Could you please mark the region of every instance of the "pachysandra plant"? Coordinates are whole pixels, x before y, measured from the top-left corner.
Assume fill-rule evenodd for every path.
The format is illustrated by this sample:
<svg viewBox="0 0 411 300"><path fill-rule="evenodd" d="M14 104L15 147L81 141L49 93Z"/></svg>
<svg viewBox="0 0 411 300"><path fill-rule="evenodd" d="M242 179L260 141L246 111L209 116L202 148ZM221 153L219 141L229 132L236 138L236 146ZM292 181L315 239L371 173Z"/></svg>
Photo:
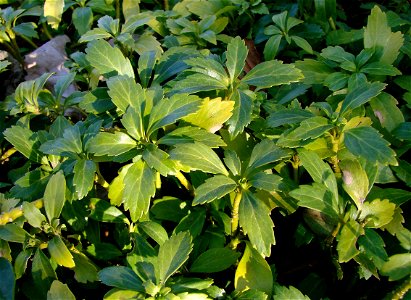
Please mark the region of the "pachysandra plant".
<svg viewBox="0 0 411 300"><path fill-rule="evenodd" d="M47 82L52 72L18 84L14 92L0 101L0 299L102 298L107 299L307 299L338 298L343 293L352 298L408 298L411 288L411 234L409 221L410 179L410 112L411 14L398 7L411 5L405 0L388 1L386 6L364 6L370 13L361 30L344 14L355 5L330 1L300 1L293 3L262 1L128 1L103 2L94 0L72 2L47 0L41 7L21 1L1 3L1 42L22 64L24 51L17 46L33 37L42 41L66 31L71 35L66 66L71 71L51 87ZM0 67L1 75L10 73L12 63L2 59ZM66 96L68 86L76 85L76 92ZM31 22L39 16L42 27ZM19 23L20 16L30 22Z"/></svg>

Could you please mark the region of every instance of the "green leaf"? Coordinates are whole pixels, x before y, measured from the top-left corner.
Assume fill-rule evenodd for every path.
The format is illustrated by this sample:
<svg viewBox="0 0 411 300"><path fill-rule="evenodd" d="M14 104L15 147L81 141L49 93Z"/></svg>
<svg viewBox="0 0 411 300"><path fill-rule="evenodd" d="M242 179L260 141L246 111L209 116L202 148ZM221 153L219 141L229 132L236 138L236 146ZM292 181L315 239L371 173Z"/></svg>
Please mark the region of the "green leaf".
<svg viewBox="0 0 411 300"><path fill-rule="evenodd" d="M399 139L404 140L411 140L411 122L402 122L401 124L392 131L392 134Z"/></svg>
<svg viewBox="0 0 411 300"><path fill-rule="evenodd" d="M266 261L259 252L254 249L250 244L246 242L246 247L243 256L240 261L237 268L235 273L235 277L234 286L237 291L242 291L250 289L262 291L269 295L271 295L273 284L273 276L270 267Z"/></svg>
<svg viewBox="0 0 411 300"><path fill-rule="evenodd" d="M108 261L116 259L117 259L124 254L112 243L99 242L95 242L86 248L87 252L87 253L92 256L96 259L104 261Z"/></svg>
<svg viewBox="0 0 411 300"><path fill-rule="evenodd" d="M354 202L359 210L361 209L364 201L365 200L369 190L369 182L367 174L358 161L359 160L341 160L339 164L343 175L342 177L343 181L342 185L344 189Z"/></svg>
<svg viewBox="0 0 411 300"><path fill-rule="evenodd" d="M200 170L204 172L216 174L222 174L228 176L228 172L218 156L212 149L205 145L198 142L188 144L177 144L174 149L170 151L170 159L180 161L183 165L188 167L192 170Z"/></svg>
<svg viewBox="0 0 411 300"><path fill-rule="evenodd" d="M51 285L50 289L47 293L47 300L63 300L61 299L68 300L75 300L76 298L67 285L57 280L54 280Z"/></svg>
<svg viewBox="0 0 411 300"><path fill-rule="evenodd" d="M292 37L291 35L291 40L299 47L305 51L310 54L313 54L313 51L311 46L306 39L300 37L295 35L293 35Z"/></svg>
<svg viewBox="0 0 411 300"><path fill-rule="evenodd" d="M259 172L249 178L249 183L254 187L258 189L261 189L270 192L277 191L281 191L285 189L287 189L286 188L282 186L282 179L280 176L273 174L268 174L263 172Z"/></svg>
<svg viewBox="0 0 411 300"><path fill-rule="evenodd" d="M184 263L188 258L192 250L193 245L191 235L187 232L181 232L177 234L172 236L160 246L158 256L158 267L156 276L159 284L164 285L168 278L178 270Z"/></svg>
<svg viewBox="0 0 411 300"><path fill-rule="evenodd" d="M366 228L365 231L365 235L360 237L358 240L359 249L367 255L374 263L378 269L381 269L382 265L388 260L388 256L384 248L385 246L384 241L378 233L374 230Z"/></svg>
<svg viewBox="0 0 411 300"><path fill-rule="evenodd" d="M338 259L340 263L347 262L353 258L360 253L356 246L357 240L360 235L364 234L364 229L360 224L353 220L349 220L348 222L344 224L341 230L339 235L337 237L338 244L337 245Z"/></svg>
<svg viewBox="0 0 411 300"><path fill-rule="evenodd" d="M54 261L55 261L60 265L69 268L73 268L75 265L73 258L73 257L65 244L62 240L60 236L54 236L48 243L48 250L50 254Z"/></svg>
<svg viewBox="0 0 411 300"><path fill-rule="evenodd" d="M224 162L234 176L240 175L241 173L241 169L242 167L240 159L235 151L231 150L226 150L224 153Z"/></svg>
<svg viewBox="0 0 411 300"><path fill-rule="evenodd" d="M206 209L203 207L198 207L188 212L188 214L181 219L178 224L175 228L173 232L174 234L187 231L189 232L193 239L200 235L203 229L206 218Z"/></svg>
<svg viewBox="0 0 411 300"><path fill-rule="evenodd" d="M234 101L222 100L220 97L212 99L208 97L203 99L203 103L198 111L184 118L184 121L205 129L213 133L219 130L228 119L232 116L232 112L234 107Z"/></svg>
<svg viewBox="0 0 411 300"><path fill-rule="evenodd" d="M14 299L15 295L15 276L13 270L13 268L10 262L10 261L3 257L0 257L0 276L1 280L0 287L0 298L3 299Z"/></svg>
<svg viewBox="0 0 411 300"><path fill-rule="evenodd" d="M167 134L158 140L157 143L172 146L177 144L192 143L196 141L204 144L212 148L216 148L222 146L227 146L222 140L220 136L212 133L204 129L198 127L188 126L178 128Z"/></svg>
<svg viewBox="0 0 411 300"><path fill-rule="evenodd" d="M75 263L74 272L75 272L74 277L77 281L81 283L94 282L98 280L97 274L98 270L98 269L87 256L80 252L79 253L73 252L72 255L73 255L73 259Z"/></svg>
<svg viewBox="0 0 411 300"><path fill-rule="evenodd" d="M137 140L140 140L145 134L144 130L143 119L139 110L131 106L130 106L122 117L121 122L126 130L127 130L127 133Z"/></svg>
<svg viewBox="0 0 411 300"><path fill-rule="evenodd" d="M30 130L30 129L19 126L11 126L4 131L3 134L6 140L10 142L15 148L27 158L33 161L38 162L42 162L42 155L39 149L40 143L38 140L37 135Z"/></svg>
<svg viewBox="0 0 411 300"><path fill-rule="evenodd" d="M275 244L274 232L273 229L274 225L270 215L270 210L265 203L265 202L259 199L252 193L246 190L242 192L242 197L239 209L239 222L244 231L248 236L253 247L263 256L270 256L271 250L271 245Z"/></svg>
<svg viewBox="0 0 411 300"><path fill-rule="evenodd" d="M91 210L89 217L95 220L103 222L116 223L123 223L128 221L125 215L117 208L113 206L108 202L102 199L95 198L91 198L89 206Z"/></svg>
<svg viewBox="0 0 411 300"><path fill-rule="evenodd" d="M113 266L102 269L98 274L98 278L102 281L103 284L110 286L116 287L121 289L132 290L142 292L144 292L144 288L142 283L140 279L130 268L122 266Z"/></svg>
<svg viewBox="0 0 411 300"><path fill-rule="evenodd" d="M174 84L172 89L173 93L187 93L191 94L196 93L202 91L225 90L227 89L227 84L219 79L214 78L204 74L196 73L191 75L190 75L183 79L178 81Z"/></svg>
<svg viewBox="0 0 411 300"><path fill-rule="evenodd" d="M141 112L142 99L144 99L144 92L142 88L139 84L135 82L134 78L127 75L127 74L122 76L120 75L109 78L107 82L107 85L109 89L108 93L111 97L112 101L118 108L122 112L126 112L128 106L131 106L135 108L137 113Z"/></svg>
<svg viewBox="0 0 411 300"><path fill-rule="evenodd" d="M226 56L227 60L226 62L226 66L230 75L231 82L233 82L241 73L245 65L245 61L248 53L248 50L243 40L238 36L230 40L227 46Z"/></svg>
<svg viewBox="0 0 411 300"><path fill-rule="evenodd" d="M301 109L297 108L291 108L293 109L280 110L270 114L270 115L267 119L267 125L274 128L277 127L284 125L289 124L299 123L314 116L312 113L306 110Z"/></svg>
<svg viewBox="0 0 411 300"><path fill-rule="evenodd" d="M263 140L253 148L247 168L246 173L247 175L258 169L264 166L266 169L268 164L281 160L290 156L290 153L288 149L283 149L279 147L272 141L268 139Z"/></svg>
<svg viewBox="0 0 411 300"><path fill-rule="evenodd" d="M236 262L240 255L239 253L227 248L212 248L200 254L195 260L192 264L190 268L190 272L203 273L213 273L222 271L228 268Z"/></svg>
<svg viewBox="0 0 411 300"><path fill-rule="evenodd" d="M380 199L376 199L370 202L364 202L362 209L358 218L365 222L365 227L374 228L379 228L389 223L393 218L396 206L395 204L390 202L389 200L385 199L381 201Z"/></svg>
<svg viewBox="0 0 411 300"><path fill-rule="evenodd" d="M63 131L63 136L56 139L47 141L41 145L40 150L45 153L55 155L73 158L76 159L78 156L75 154L81 154L83 150L82 149L82 145L81 134L79 126L70 126Z"/></svg>
<svg viewBox="0 0 411 300"><path fill-rule="evenodd" d="M112 35L104 29L100 28L93 28L93 29L86 31L88 32L83 33L80 39L79 38L79 43L88 42L95 40L104 39L106 39L112 37Z"/></svg>
<svg viewBox="0 0 411 300"><path fill-rule="evenodd" d="M149 84L152 74L152 72L156 63L156 52L154 51L146 51L139 57L138 64L138 72L140 80L141 83L143 87L147 88Z"/></svg>
<svg viewBox="0 0 411 300"><path fill-rule="evenodd" d="M105 300L120 300L135 299L139 299L139 297L142 297L142 293L140 292L135 291L131 290L126 290L115 288L113 288L106 293L103 298Z"/></svg>
<svg viewBox="0 0 411 300"><path fill-rule="evenodd" d="M20 279L25 273L27 268L28 263L33 253L33 250L22 250L15 259L14 266L14 271L16 279Z"/></svg>
<svg viewBox="0 0 411 300"><path fill-rule="evenodd" d="M380 94L383 89L385 88L386 84L379 82L374 82L372 83L365 83L360 85L356 87L347 94L341 106L340 115L343 116L347 111L352 110L366 103L376 96Z"/></svg>
<svg viewBox="0 0 411 300"><path fill-rule="evenodd" d="M43 223L43 222L47 222L45 217L40 211L33 203L24 201L22 205L23 207L23 212L24 216L27 220L30 225L37 228L40 228Z"/></svg>
<svg viewBox="0 0 411 300"><path fill-rule="evenodd" d="M177 94L168 99L164 99L155 106L153 108L150 114L148 129L148 136L154 132L164 126L175 123L179 119L195 113L199 108L201 104L202 99L197 96L193 95L183 94Z"/></svg>
<svg viewBox="0 0 411 300"><path fill-rule="evenodd" d="M235 101L234 105L234 109L232 115L228 121L229 128L228 129L232 137L234 137L243 132L245 126L247 126L251 121L253 106L253 101L255 98L255 94L249 91L245 91L237 89L233 95L231 100Z"/></svg>
<svg viewBox="0 0 411 300"><path fill-rule="evenodd" d="M381 274L385 276L389 276L389 281L394 281L399 280L411 274L411 253L402 253L400 254L396 254L392 256L390 256L388 261L382 266L381 270Z"/></svg>
<svg viewBox="0 0 411 300"><path fill-rule="evenodd" d="M66 199L65 196L66 186L66 182L63 171L59 171L59 172L51 176L47 184L44 194L44 206L46 213L46 215L50 223L54 219L59 217L63 208Z"/></svg>
<svg viewBox="0 0 411 300"><path fill-rule="evenodd" d="M292 82L296 82L300 81L303 77L303 73L292 64L283 64L283 62L277 60L273 60L260 63L256 66L242 78L242 82L255 86L259 89L267 88L284 84L288 84Z"/></svg>
<svg viewBox="0 0 411 300"><path fill-rule="evenodd" d="M155 174L151 168L144 162L141 160L130 165L124 178L124 189L123 196L124 208L130 211L130 215L133 222L134 222L141 218L143 215L148 213L150 203L150 199L154 196L156 190L155 185Z"/></svg>
<svg viewBox="0 0 411 300"><path fill-rule="evenodd" d="M146 148L143 153L143 158L149 167L154 169L158 171L162 176L166 176L170 174L175 174L176 170L175 163L169 159L169 155L165 152L154 145L150 143Z"/></svg>
<svg viewBox="0 0 411 300"><path fill-rule="evenodd" d="M266 300L268 299L268 295L262 291L256 290L252 289L254 290L246 290L239 293L238 294L238 291L233 292L235 293L235 299L238 300L251 300L249 299L258 300Z"/></svg>
<svg viewBox="0 0 411 300"><path fill-rule="evenodd" d="M337 214L340 210L339 207L338 194L338 190L336 178L330 166L321 159L315 152L304 150L299 150L298 152L300 160L303 166L311 176L315 182L324 184L327 189L332 192L333 196L333 208Z"/></svg>
<svg viewBox="0 0 411 300"><path fill-rule="evenodd" d="M387 93L384 92L373 98L370 102L370 104L375 116L377 117L383 127L387 129L390 132L397 128L405 121L403 114L398 106L398 101L394 97ZM408 128L408 132L410 135L411 130ZM395 135L395 132L392 133Z"/></svg>
<svg viewBox="0 0 411 300"><path fill-rule="evenodd" d="M13 223L8 223L10 224L2 225L0 227L0 238L6 241L20 243L24 243L26 238L28 234L24 229Z"/></svg>
<svg viewBox="0 0 411 300"><path fill-rule="evenodd" d="M300 185L298 189L293 190L289 193L292 197L298 200L298 205L302 207L306 207L321 212L330 217L334 220L338 220L339 213L338 208L335 207L335 202L334 197L331 191L327 187L320 183L314 182L312 186L306 185Z"/></svg>
<svg viewBox="0 0 411 300"><path fill-rule="evenodd" d="M97 40L89 42L89 43L86 49L86 57L90 64L95 68L102 74L106 74L115 71L120 75L126 75L131 78L134 78L134 72L130 62L128 58L125 58L119 48L113 47L107 42L103 40Z"/></svg>
<svg viewBox="0 0 411 300"><path fill-rule="evenodd" d="M296 61L295 66L300 70L301 70L304 77L302 81L306 84L310 85L315 84L323 84L325 79L332 73L335 71L323 62L311 59L305 59L302 61Z"/></svg>
<svg viewBox="0 0 411 300"><path fill-rule="evenodd" d="M45 0L44 5L44 16L46 17L47 21L47 22L53 29L57 29L61 20L63 12L64 6L64 0Z"/></svg>
<svg viewBox="0 0 411 300"><path fill-rule="evenodd" d="M326 59L336 62L340 63L347 62L351 62L351 63L355 61L355 56L352 54L345 51L342 47L338 46L330 46L322 50L320 55Z"/></svg>
<svg viewBox="0 0 411 300"><path fill-rule="evenodd" d="M237 186L236 182L230 178L223 175L217 175L208 179L202 184L197 188L195 190L195 197L192 204L194 205L207 203L212 201L216 199L220 199L230 192L234 191Z"/></svg>
<svg viewBox="0 0 411 300"><path fill-rule="evenodd" d="M401 72L396 68L389 64L384 63L380 62L372 62L368 64L367 64L360 69L360 73L361 72L372 75L383 75L392 76L401 75Z"/></svg>
<svg viewBox="0 0 411 300"><path fill-rule="evenodd" d="M300 291L296 288L292 286L287 287L285 286L280 286L279 284L275 284L274 287L274 294L273 298L280 300L286 300L290 299L297 300L309 300L311 299L307 296L306 296Z"/></svg>
<svg viewBox="0 0 411 300"><path fill-rule="evenodd" d="M111 156L117 156L135 148L136 148L137 144L135 140L134 140L128 135L122 132L116 131L114 134L105 132L102 132L96 135L90 142L89 147L89 151L93 153L97 156L102 156L106 155Z"/></svg>
<svg viewBox="0 0 411 300"><path fill-rule="evenodd" d="M278 145L284 147L289 147L291 148L300 146L310 143L311 139L315 139L321 136L326 132L333 128L333 124L329 124L329 121L326 117L316 116L305 120L300 123L300 126L290 132L287 132L280 136L280 138L277 142Z"/></svg>
<svg viewBox="0 0 411 300"><path fill-rule="evenodd" d="M34 284L46 299L46 294L50 287L52 283L57 277L55 272L50 262L50 261L40 248L37 248L36 252L33 258L32 266L31 271L34 282Z"/></svg>
<svg viewBox="0 0 411 300"><path fill-rule="evenodd" d="M331 91L337 91L346 87L349 79L350 75L347 74L342 72L333 72L335 73L331 73L329 76L328 75L324 81L324 85L328 87Z"/></svg>
<svg viewBox="0 0 411 300"><path fill-rule="evenodd" d="M376 5L375 5L370 14L367 25L364 30L364 48L373 48L380 62L388 64L392 64L396 59L398 55L404 40L403 35L400 31L393 33L388 25L387 21L387 17L385 13Z"/></svg>
<svg viewBox="0 0 411 300"><path fill-rule="evenodd" d="M75 186L78 199L83 199L94 186L94 181L95 173L97 168L95 162L91 160L81 159L82 160L77 160L73 170L74 174L73 181L74 186Z"/></svg>
<svg viewBox="0 0 411 300"><path fill-rule="evenodd" d="M280 44L283 36L281 34L278 34L271 36L266 43L264 48L263 55L264 53L264 58L266 61L273 60L277 54L279 50Z"/></svg>
<svg viewBox="0 0 411 300"><path fill-rule="evenodd" d="M397 165L396 156L395 152L390 148L388 147L389 143L381 137L380 133L376 129L367 126L363 126L350 129L344 132L344 144L352 154L363 157L363 158L372 162L378 162L384 165Z"/></svg>
<svg viewBox="0 0 411 300"><path fill-rule="evenodd" d="M168 235L165 229L159 224L155 222L151 221L146 221L138 224L139 229L140 228L149 236L161 246L162 245L168 240Z"/></svg>
<svg viewBox="0 0 411 300"><path fill-rule="evenodd" d="M78 7L73 10L72 17L72 21L79 35L82 35L86 33L91 28L93 21L93 13L91 8L89 7Z"/></svg>

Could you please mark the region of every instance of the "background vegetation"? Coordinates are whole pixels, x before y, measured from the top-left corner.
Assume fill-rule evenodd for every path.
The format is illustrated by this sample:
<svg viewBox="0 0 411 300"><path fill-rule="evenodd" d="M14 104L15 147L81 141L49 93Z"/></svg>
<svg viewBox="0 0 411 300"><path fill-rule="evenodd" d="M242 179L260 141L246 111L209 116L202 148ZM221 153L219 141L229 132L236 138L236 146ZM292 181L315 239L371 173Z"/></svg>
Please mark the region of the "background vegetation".
<svg viewBox="0 0 411 300"><path fill-rule="evenodd" d="M0 44L3 50L0 65L2 83L0 121L0 299L322 299L411 299L410 163L411 53L411 10L409 0L364 1L302 0L297 1L195 0L170 1L132 0L21 1L0 0Z"/></svg>

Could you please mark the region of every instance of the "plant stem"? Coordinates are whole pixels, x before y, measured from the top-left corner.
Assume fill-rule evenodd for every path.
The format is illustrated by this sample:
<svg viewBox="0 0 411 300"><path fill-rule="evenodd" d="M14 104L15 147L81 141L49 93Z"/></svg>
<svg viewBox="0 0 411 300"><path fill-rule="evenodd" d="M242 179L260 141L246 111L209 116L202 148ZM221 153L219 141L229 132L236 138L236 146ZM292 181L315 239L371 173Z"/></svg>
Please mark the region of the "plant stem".
<svg viewBox="0 0 411 300"><path fill-rule="evenodd" d="M237 234L239 222L239 208L242 197L242 191L240 190L238 191L237 191L234 199L231 217L231 237L235 237Z"/></svg>
<svg viewBox="0 0 411 300"><path fill-rule="evenodd" d="M339 150L339 145L340 139L338 134L336 130L334 130L331 136L332 146L332 151L336 154L330 158L333 169L338 178L339 177L341 173L341 170L338 163L338 158L337 154Z"/></svg>
<svg viewBox="0 0 411 300"><path fill-rule="evenodd" d="M16 152L18 151L13 147L13 148L8 149L7 151L3 153L0 159L0 163L2 163L6 160L12 155Z"/></svg>
<svg viewBox="0 0 411 300"><path fill-rule="evenodd" d="M299 180L299 165L300 161L298 155L294 155L292 161L291 161L293 169L293 177L294 181L298 184Z"/></svg>
<svg viewBox="0 0 411 300"><path fill-rule="evenodd" d="M116 0L115 2L116 14L116 19L120 19L120 12L121 14L120 9L120 0Z"/></svg>
<svg viewBox="0 0 411 300"><path fill-rule="evenodd" d="M35 49L39 48L38 47L34 42L25 36L21 36L21 38L22 38L28 43Z"/></svg>
<svg viewBox="0 0 411 300"><path fill-rule="evenodd" d="M170 9L169 5L169 1L168 0L164 0L163 2L164 10L166 11Z"/></svg>
<svg viewBox="0 0 411 300"><path fill-rule="evenodd" d="M106 189L109 187L109 183L105 180L100 171L99 165L97 163L96 166L96 176L95 181L99 184Z"/></svg>
<svg viewBox="0 0 411 300"><path fill-rule="evenodd" d="M410 289L411 291L411 279L405 281L392 292L392 300L401 300Z"/></svg>
<svg viewBox="0 0 411 300"><path fill-rule="evenodd" d="M192 196L194 196L194 190L191 184L183 174L179 171L177 171L175 175L175 176L184 187L189 191Z"/></svg>
<svg viewBox="0 0 411 300"><path fill-rule="evenodd" d="M14 208L7 212L2 212L4 213L0 214L0 225L4 225L8 223L12 222L23 215L23 209L22 205L19 206ZM39 199L32 202L32 203L39 209L43 207L43 199Z"/></svg>
<svg viewBox="0 0 411 300"><path fill-rule="evenodd" d="M42 23L42 25L44 32L49 40L53 38L49 31L46 23Z"/></svg>

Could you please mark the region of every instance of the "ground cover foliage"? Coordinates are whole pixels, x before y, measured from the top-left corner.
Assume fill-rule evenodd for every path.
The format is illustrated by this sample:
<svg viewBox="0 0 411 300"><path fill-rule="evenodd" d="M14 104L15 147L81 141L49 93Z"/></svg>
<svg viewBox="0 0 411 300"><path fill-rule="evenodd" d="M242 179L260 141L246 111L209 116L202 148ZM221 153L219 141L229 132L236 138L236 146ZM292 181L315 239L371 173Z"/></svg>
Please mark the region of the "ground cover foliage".
<svg viewBox="0 0 411 300"><path fill-rule="evenodd" d="M410 163L409 154L411 135L411 9L408 0L389 0L378 3L364 1L302 0L298 1L194 0L170 1L130 0L26 1L0 0L0 46L8 52L8 58L0 61L3 82L0 117L0 299L291 299L411 299ZM65 34L67 56L61 73L42 71L32 79L21 79L28 68L25 56L54 37ZM30 65L40 64L35 55Z"/></svg>

